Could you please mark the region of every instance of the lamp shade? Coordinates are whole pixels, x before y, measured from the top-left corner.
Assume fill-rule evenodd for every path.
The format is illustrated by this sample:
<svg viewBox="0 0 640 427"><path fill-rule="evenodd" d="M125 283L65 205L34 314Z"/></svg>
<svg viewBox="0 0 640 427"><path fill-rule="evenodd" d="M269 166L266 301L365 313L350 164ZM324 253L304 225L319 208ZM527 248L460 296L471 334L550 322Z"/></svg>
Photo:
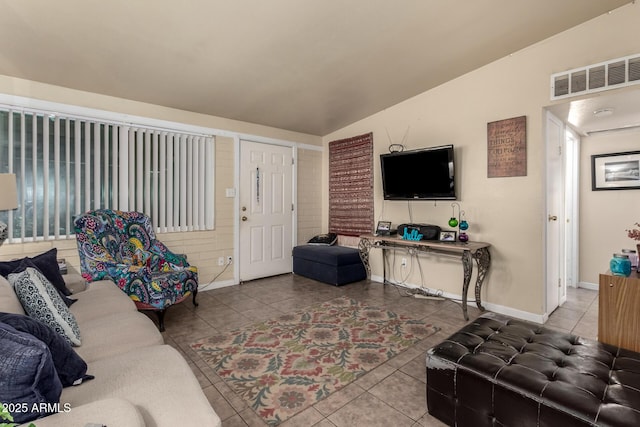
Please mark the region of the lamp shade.
<svg viewBox="0 0 640 427"><path fill-rule="evenodd" d="M0 174L0 211L3 211L15 209L18 207L17 189L16 180L16 174L4 174Z"/></svg>

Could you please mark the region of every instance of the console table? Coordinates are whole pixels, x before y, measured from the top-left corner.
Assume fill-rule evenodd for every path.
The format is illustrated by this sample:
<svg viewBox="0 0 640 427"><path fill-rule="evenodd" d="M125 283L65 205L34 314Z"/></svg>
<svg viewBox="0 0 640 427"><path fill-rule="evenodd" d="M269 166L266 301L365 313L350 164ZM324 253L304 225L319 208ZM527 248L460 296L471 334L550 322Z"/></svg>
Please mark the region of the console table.
<svg viewBox="0 0 640 427"><path fill-rule="evenodd" d="M383 250L383 258L388 250L413 248L422 253L435 253L456 254L460 255L464 274L462 288L462 308L465 320L469 320L467 309L467 296L473 270L473 259L477 262L478 271L475 286L475 299L477 307L481 310L485 310L481 303L481 291L482 285L491 263L491 259L489 250L490 244L482 242L446 242L421 240L417 241L407 240L393 236L377 236L372 234L360 235L359 252L367 273L367 279L371 278L371 270L369 260L369 253L372 248L378 248ZM386 264L383 260L383 284L387 284Z"/></svg>
<svg viewBox="0 0 640 427"><path fill-rule="evenodd" d="M640 352L640 297L640 273L633 271L629 277L616 276L609 272L599 275L599 295L598 340L605 343L637 352Z"/></svg>

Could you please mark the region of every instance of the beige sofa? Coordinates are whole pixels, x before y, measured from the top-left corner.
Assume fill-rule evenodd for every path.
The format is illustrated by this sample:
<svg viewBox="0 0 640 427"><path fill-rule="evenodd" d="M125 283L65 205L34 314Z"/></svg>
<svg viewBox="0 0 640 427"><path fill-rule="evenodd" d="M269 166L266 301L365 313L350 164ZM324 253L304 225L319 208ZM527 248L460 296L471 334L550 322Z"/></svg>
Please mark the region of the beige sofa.
<svg viewBox="0 0 640 427"><path fill-rule="evenodd" d="M211 407L198 382L184 358L173 348L164 344L162 336L154 324L147 316L138 312L132 300L113 283L109 281L95 282L87 285L78 277L66 276L65 281L74 292L72 298L78 299L70 308L78 323L82 336L82 345L74 348L88 365L87 374L94 375L95 379L63 389L60 401L61 412L34 421L36 427L64 426L69 427L83 427L91 423L112 427L147 426L221 426L221 420ZM25 314L22 307L11 286L5 278L0 277L0 312Z"/></svg>

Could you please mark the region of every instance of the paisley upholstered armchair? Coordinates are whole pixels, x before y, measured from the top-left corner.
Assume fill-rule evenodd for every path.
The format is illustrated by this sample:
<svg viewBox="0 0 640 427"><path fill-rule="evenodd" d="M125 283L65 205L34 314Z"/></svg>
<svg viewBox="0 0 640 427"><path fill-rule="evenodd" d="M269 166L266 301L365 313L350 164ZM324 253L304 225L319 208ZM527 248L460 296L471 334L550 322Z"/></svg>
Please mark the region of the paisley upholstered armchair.
<svg viewBox="0 0 640 427"><path fill-rule="evenodd" d="M193 295L193 304L197 306L196 298L198 286L197 268L188 264L185 256L171 252L163 243L157 240L149 217L139 212L127 212L105 209L86 212L75 219L74 224L81 265L82 276L89 282L106 279L115 282L117 286L130 296L140 310L152 310L158 312L159 330L164 331L164 315L167 308L186 299L189 295Z"/></svg>

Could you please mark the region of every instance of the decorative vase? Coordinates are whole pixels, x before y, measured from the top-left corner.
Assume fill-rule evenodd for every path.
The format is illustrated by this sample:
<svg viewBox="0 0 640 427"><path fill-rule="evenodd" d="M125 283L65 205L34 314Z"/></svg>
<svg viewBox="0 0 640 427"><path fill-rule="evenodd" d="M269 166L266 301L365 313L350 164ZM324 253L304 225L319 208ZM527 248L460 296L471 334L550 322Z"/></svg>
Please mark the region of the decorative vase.
<svg viewBox="0 0 640 427"><path fill-rule="evenodd" d="M629 259L628 255L616 253L614 253L610 261L610 270L613 275L622 276L628 277L631 272L631 262Z"/></svg>

